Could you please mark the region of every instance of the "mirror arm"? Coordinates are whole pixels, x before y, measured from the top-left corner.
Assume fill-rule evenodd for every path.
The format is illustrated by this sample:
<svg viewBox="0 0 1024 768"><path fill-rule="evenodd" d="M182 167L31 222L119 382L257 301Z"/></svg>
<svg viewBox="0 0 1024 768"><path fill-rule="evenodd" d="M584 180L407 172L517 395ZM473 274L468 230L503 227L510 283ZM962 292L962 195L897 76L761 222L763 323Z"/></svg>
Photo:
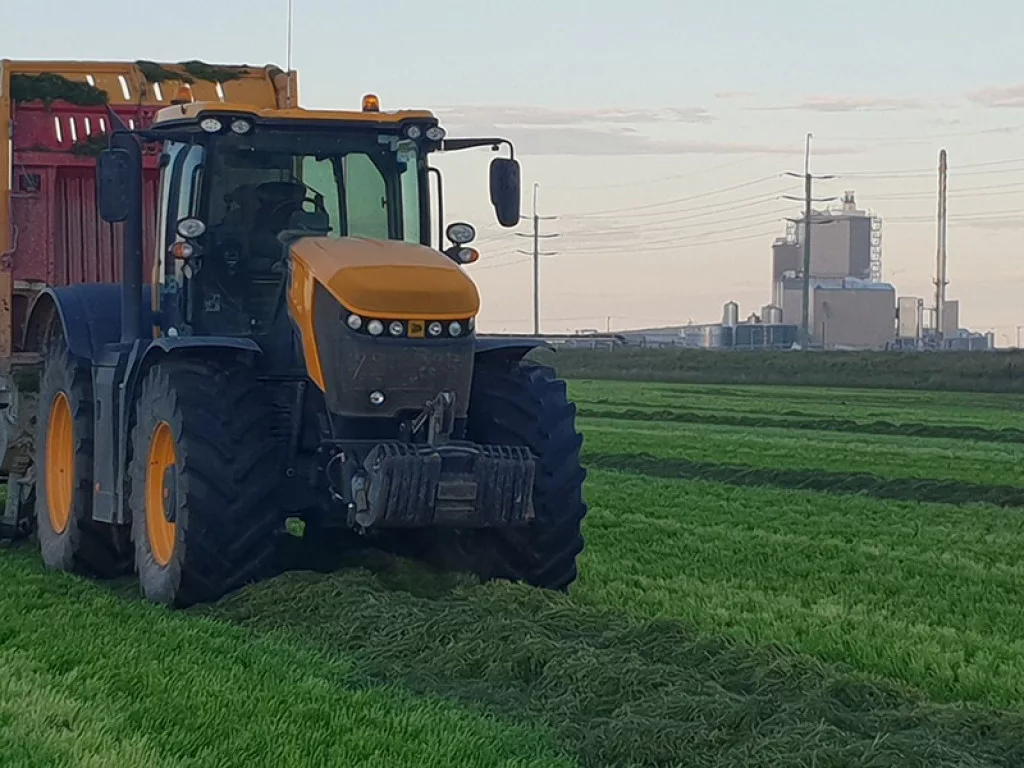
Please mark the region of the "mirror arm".
<svg viewBox="0 0 1024 768"><path fill-rule="evenodd" d="M441 151L446 152L459 151L467 149L490 146L493 151L498 151L501 145L509 147L510 159L515 159L515 151L514 146L510 140L499 138L457 138L455 139L445 139L442 143Z"/></svg>

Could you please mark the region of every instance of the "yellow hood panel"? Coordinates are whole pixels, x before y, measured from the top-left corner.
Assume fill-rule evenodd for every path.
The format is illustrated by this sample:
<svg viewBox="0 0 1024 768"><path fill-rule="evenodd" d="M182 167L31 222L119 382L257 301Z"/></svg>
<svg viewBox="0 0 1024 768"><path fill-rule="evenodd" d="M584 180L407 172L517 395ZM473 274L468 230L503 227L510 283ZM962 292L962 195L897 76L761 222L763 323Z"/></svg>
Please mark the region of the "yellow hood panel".
<svg viewBox="0 0 1024 768"><path fill-rule="evenodd" d="M300 271L320 282L346 308L365 317L386 319L445 320L464 319L478 314L480 303L479 291L466 273L446 256L428 247L404 242L350 238L305 237L292 244L292 257Z"/></svg>

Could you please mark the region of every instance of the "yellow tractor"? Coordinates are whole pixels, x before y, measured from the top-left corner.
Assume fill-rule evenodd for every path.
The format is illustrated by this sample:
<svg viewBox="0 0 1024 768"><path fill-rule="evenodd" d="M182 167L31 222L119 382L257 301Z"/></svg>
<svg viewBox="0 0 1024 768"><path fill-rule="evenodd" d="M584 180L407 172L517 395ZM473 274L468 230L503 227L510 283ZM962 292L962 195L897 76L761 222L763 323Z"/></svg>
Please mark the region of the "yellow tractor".
<svg viewBox="0 0 1024 768"><path fill-rule="evenodd" d="M375 95L365 97L360 111L313 111L294 106L294 75L274 70L216 69L241 75L199 82L178 65L167 64L159 102L149 89L142 114L125 98L81 107L103 131L104 148L96 152L94 213L120 235L97 247L102 260L119 251L119 281L47 286L30 298L12 356L22 355L20 370L40 369L37 395L17 399L36 402L34 446L16 464L5 519L6 530L36 532L47 567L104 576L136 569L144 595L155 602L180 606L209 601L279 570L287 520L303 520L306 538L335 542L334 531L415 552L444 567L560 590L574 582L585 508L575 407L551 369L525 360L542 339L477 335L480 294L463 267L478 258L471 224L443 222L440 172L429 164L435 154L484 146L510 153L490 162L490 199L501 226L512 227L520 220L520 170L510 143L498 138L451 139L430 111L382 111ZM260 78L275 85L273 105L234 103L224 91ZM134 80L145 83L152 68L126 65ZM96 227L81 226L62 237L95 237ZM27 378L7 374L8 392ZM143 278L150 252L151 280Z"/></svg>

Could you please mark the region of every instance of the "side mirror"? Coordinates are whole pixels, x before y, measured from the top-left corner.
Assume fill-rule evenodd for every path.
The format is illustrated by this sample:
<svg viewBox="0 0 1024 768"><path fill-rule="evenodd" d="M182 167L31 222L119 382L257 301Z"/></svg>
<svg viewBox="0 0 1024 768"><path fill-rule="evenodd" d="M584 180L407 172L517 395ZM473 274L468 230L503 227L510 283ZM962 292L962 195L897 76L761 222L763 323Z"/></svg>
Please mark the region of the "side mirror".
<svg viewBox="0 0 1024 768"><path fill-rule="evenodd" d="M490 164L490 194L498 222L506 228L517 226L520 220L521 186L520 173L520 166L517 160L506 158L495 158Z"/></svg>
<svg viewBox="0 0 1024 768"><path fill-rule="evenodd" d="M115 148L101 151L97 160L98 198L101 219L110 223L124 222L129 216L131 211L131 198L134 187L132 175L134 165L131 153L125 149Z"/></svg>

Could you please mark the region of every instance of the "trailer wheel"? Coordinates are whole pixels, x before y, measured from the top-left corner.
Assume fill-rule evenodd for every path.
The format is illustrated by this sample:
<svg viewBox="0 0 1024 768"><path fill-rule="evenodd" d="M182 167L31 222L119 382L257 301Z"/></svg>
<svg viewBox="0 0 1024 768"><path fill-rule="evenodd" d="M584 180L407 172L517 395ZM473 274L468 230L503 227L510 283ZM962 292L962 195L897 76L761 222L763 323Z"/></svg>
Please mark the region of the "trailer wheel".
<svg viewBox="0 0 1024 768"><path fill-rule="evenodd" d="M566 386L550 367L525 362L505 369L483 363L475 373L469 411L468 438L482 444L525 445L538 457L534 490L535 520L527 528L459 533L447 539L446 553L450 564L475 572L485 579L506 579L554 590L566 590L577 577L577 557L583 549L582 523L587 511L582 490L586 472L581 465L580 454L583 438L575 426L576 406L568 399Z"/></svg>
<svg viewBox="0 0 1024 768"><path fill-rule="evenodd" d="M153 602L183 607L200 602L213 602L232 590L272 575L285 522L272 502L278 472L277 447L270 432L271 410L252 371L237 363L182 358L154 365L144 381L136 403L130 462L130 506L136 565L143 594Z"/></svg>
<svg viewBox="0 0 1024 768"><path fill-rule="evenodd" d="M125 572L129 564L114 545L114 528L91 520L92 497L93 430L92 389L90 371L72 357L63 338L56 337L46 352L39 397L35 459L36 473L36 525L43 563L47 568L103 577L113 577Z"/></svg>

